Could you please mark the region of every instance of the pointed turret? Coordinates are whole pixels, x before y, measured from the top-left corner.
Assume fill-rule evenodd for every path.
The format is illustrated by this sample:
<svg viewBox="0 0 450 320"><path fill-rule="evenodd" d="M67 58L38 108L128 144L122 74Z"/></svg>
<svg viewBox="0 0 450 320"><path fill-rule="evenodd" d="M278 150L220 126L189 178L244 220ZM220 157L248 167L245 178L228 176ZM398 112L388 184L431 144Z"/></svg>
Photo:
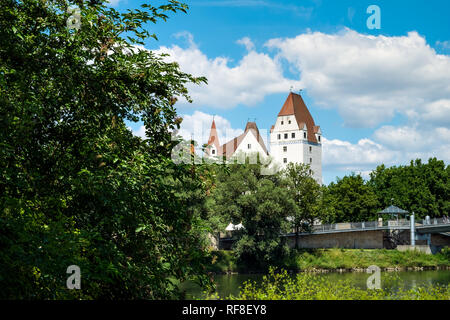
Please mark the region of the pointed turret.
<svg viewBox="0 0 450 320"><path fill-rule="evenodd" d="M277 117L284 116L294 115L299 127L299 128L303 128L305 124L307 128L307 140L314 143L318 142L315 134L319 131L319 127L315 125L314 121L312 117L301 96L302 95L296 94L291 92L287 98Z"/></svg>
<svg viewBox="0 0 450 320"><path fill-rule="evenodd" d="M210 133L208 141L208 145L214 146L218 149L220 146L219 140L214 119L213 119L210 131Z"/></svg>

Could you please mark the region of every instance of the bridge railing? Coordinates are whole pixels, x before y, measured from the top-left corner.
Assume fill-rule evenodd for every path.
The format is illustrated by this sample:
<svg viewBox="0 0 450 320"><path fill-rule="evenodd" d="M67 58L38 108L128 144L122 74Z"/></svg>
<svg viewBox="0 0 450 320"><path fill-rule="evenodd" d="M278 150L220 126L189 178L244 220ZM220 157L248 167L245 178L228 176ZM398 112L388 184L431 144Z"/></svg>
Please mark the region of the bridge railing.
<svg viewBox="0 0 450 320"><path fill-rule="evenodd" d="M423 225L431 225L446 224L450 224L450 218L446 217L441 217L443 218L430 218L429 220L423 219L422 222Z"/></svg>
<svg viewBox="0 0 450 320"><path fill-rule="evenodd" d="M404 219L400 220L393 220L383 221L387 224L384 224L384 226L391 227L406 227L410 226L410 221L406 220L407 219Z"/></svg>
<svg viewBox="0 0 450 320"><path fill-rule="evenodd" d="M410 225L410 221L405 219L400 219L398 220L392 220L361 222L354 222L344 223L330 224L314 225L311 231L315 232L340 231L349 230L384 229L389 228L408 228ZM416 220L416 227L429 224L430 225L450 224L450 218L445 217L443 218L433 218L428 221L426 220Z"/></svg>
<svg viewBox="0 0 450 320"><path fill-rule="evenodd" d="M404 219L400 220L375 221L358 222L340 223L334 224L330 224L314 225L312 228L312 232L340 231L347 230L355 230L378 229L383 229L391 227L408 227L411 223L407 220Z"/></svg>

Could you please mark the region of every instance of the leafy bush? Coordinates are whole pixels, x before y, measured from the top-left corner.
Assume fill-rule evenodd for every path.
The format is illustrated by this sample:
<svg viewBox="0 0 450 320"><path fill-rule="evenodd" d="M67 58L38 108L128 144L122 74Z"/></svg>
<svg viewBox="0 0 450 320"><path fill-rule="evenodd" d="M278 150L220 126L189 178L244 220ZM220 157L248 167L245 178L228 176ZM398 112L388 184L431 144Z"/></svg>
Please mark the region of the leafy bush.
<svg viewBox="0 0 450 320"><path fill-rule="evenodd" d="M82 1L2 0L0 10L0 149L0 299L129 299L133 298L164 299L176 296L173 280L197 277L204 282L205 251L201 233L201 216L197 208L202 205L206 192L202 178L202 169L186 165L176 165L170 158L175 144L170 133L179 127L182 119L177 116L174 97L185 97L190 101L185 84L205 82L180 71L177 63L165 63L162 57L148 50L139 50L136 46L152 35L146 30L147 23L167 19L170 12L186 11L187 5L172 0L158 7L143 3L141 10L132 9L120 13L101 0L94 6ZM77 264L81 270L81 290L67 290L66 285L66 267ZM67 7L79 5L81 24L79 30L67 28ZM148 140L133 136L125 121L144 122Z"/></svg>

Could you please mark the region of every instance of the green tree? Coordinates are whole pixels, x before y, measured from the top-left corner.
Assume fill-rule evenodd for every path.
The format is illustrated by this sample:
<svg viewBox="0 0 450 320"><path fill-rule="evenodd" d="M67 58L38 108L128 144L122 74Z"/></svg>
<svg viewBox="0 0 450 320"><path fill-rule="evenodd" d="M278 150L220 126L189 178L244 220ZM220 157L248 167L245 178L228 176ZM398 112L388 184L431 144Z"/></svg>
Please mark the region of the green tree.
<svg viewBox="0 0 450 320"><path fill-rule="evenodd" d="M214 203L213 210L218 214L222 215L235 225L242 223L243 227L237 233L237 240L234 245L234 250L240 261L253 267L266 267L279 261L288 251L284 238L279 236L288 230L287 216L289 212L293 212L295 204L287 189L280 173L272 175L261 175L261 164L247 164L229 164L229 171L224 171L218 174L215 188L212 193Z"/></svg>
<svg viewBox="0 0 450 320"><path fill-rule="evenodd" d="M295 203L295 208L288 218L291 223L292 228L295 230L295 248L298 249L298 240L300 232L310 232L315 219L319 218L321 206L321 187L310 174L310 166L305 164L299 164L289 163L284 172L289 191Z"/></svg>
<svg viewBox="0 0 450 320"><path fill-rule="evenodd" d="M370 179L369 183L376 193L381 208L388 206L393 200L393 204L411 212L415 212L419 218L423 218L427 215L434 217L439 217L448 213L450 209L450 182L449 178L450 170L450 166L445 166L445 163L434 158L430 158L426 165L419 159L412 161L406 166L395 166L387 168L383 165L377 167L370 175Z"/></svg>
<svg viewBox="0 0 450 320"><path fill-rule="evenodd" d="M147 30L148 24L167 19L170 12L186 11L187 6L172 0L156 8L144 3L141 9L131 9L121 13L99 1L95 4L69 0L3 0L0 9L0 162L0 270L1 298L52 299L56 298L157 299L172 298L177 291L174 281L195 277L204 285L204 244L200 236L202 227L199 211L205 196L204 184L199 175L200 169L188 164L175 164L170 157L174 144L170 132L179 126L181 119L177 117L174 97L184 96L188 100L186 84L204 82L205 78L196 78L180 71L177 63L165 63L163 57L138 47L147 39L156 36ZM82 290L65 289L66 268L73 264L81 266ZM81 24L79 30L68 28L68 5L79 5ZM124 121L143 121L148 139L143 140L133 136Z"/></svg>
<svg viewBox="0 0 450 320"><path fill-rule="evenodd" d="M336 183L332 182L324 191L324 205L328 213L328 217L325 217L324 222L333 223L366 221L375 219L378 203L375 193L370 185L368 185L360 175L353 174L350 176L346 176L341 179L338 178Z"/></svg>

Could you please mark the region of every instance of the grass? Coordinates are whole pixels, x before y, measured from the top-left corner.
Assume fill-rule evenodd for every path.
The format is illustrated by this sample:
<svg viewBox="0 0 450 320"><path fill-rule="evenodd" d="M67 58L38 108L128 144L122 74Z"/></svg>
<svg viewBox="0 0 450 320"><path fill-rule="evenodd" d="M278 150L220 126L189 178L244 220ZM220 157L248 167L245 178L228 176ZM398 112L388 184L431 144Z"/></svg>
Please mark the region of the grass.
<svg viewBox="0 0 450 320"><path fill-rule="evenodd" d="M424 267L446 267L450 266L450 250L447 248L440 253L433 255L429 255L416 251L409 251L401 252L396 250L378 249L335 249L299 250L292 250L289 256L279 263L278 267L296 271L306 271L314 269L345 269L366 268L372 265L376 265L382 268L401 268ZM239 265L232 251L215 251L213 262L209 267L209 271L219 273L261 271L259 270L251 270L251 266Z"/></svg>

